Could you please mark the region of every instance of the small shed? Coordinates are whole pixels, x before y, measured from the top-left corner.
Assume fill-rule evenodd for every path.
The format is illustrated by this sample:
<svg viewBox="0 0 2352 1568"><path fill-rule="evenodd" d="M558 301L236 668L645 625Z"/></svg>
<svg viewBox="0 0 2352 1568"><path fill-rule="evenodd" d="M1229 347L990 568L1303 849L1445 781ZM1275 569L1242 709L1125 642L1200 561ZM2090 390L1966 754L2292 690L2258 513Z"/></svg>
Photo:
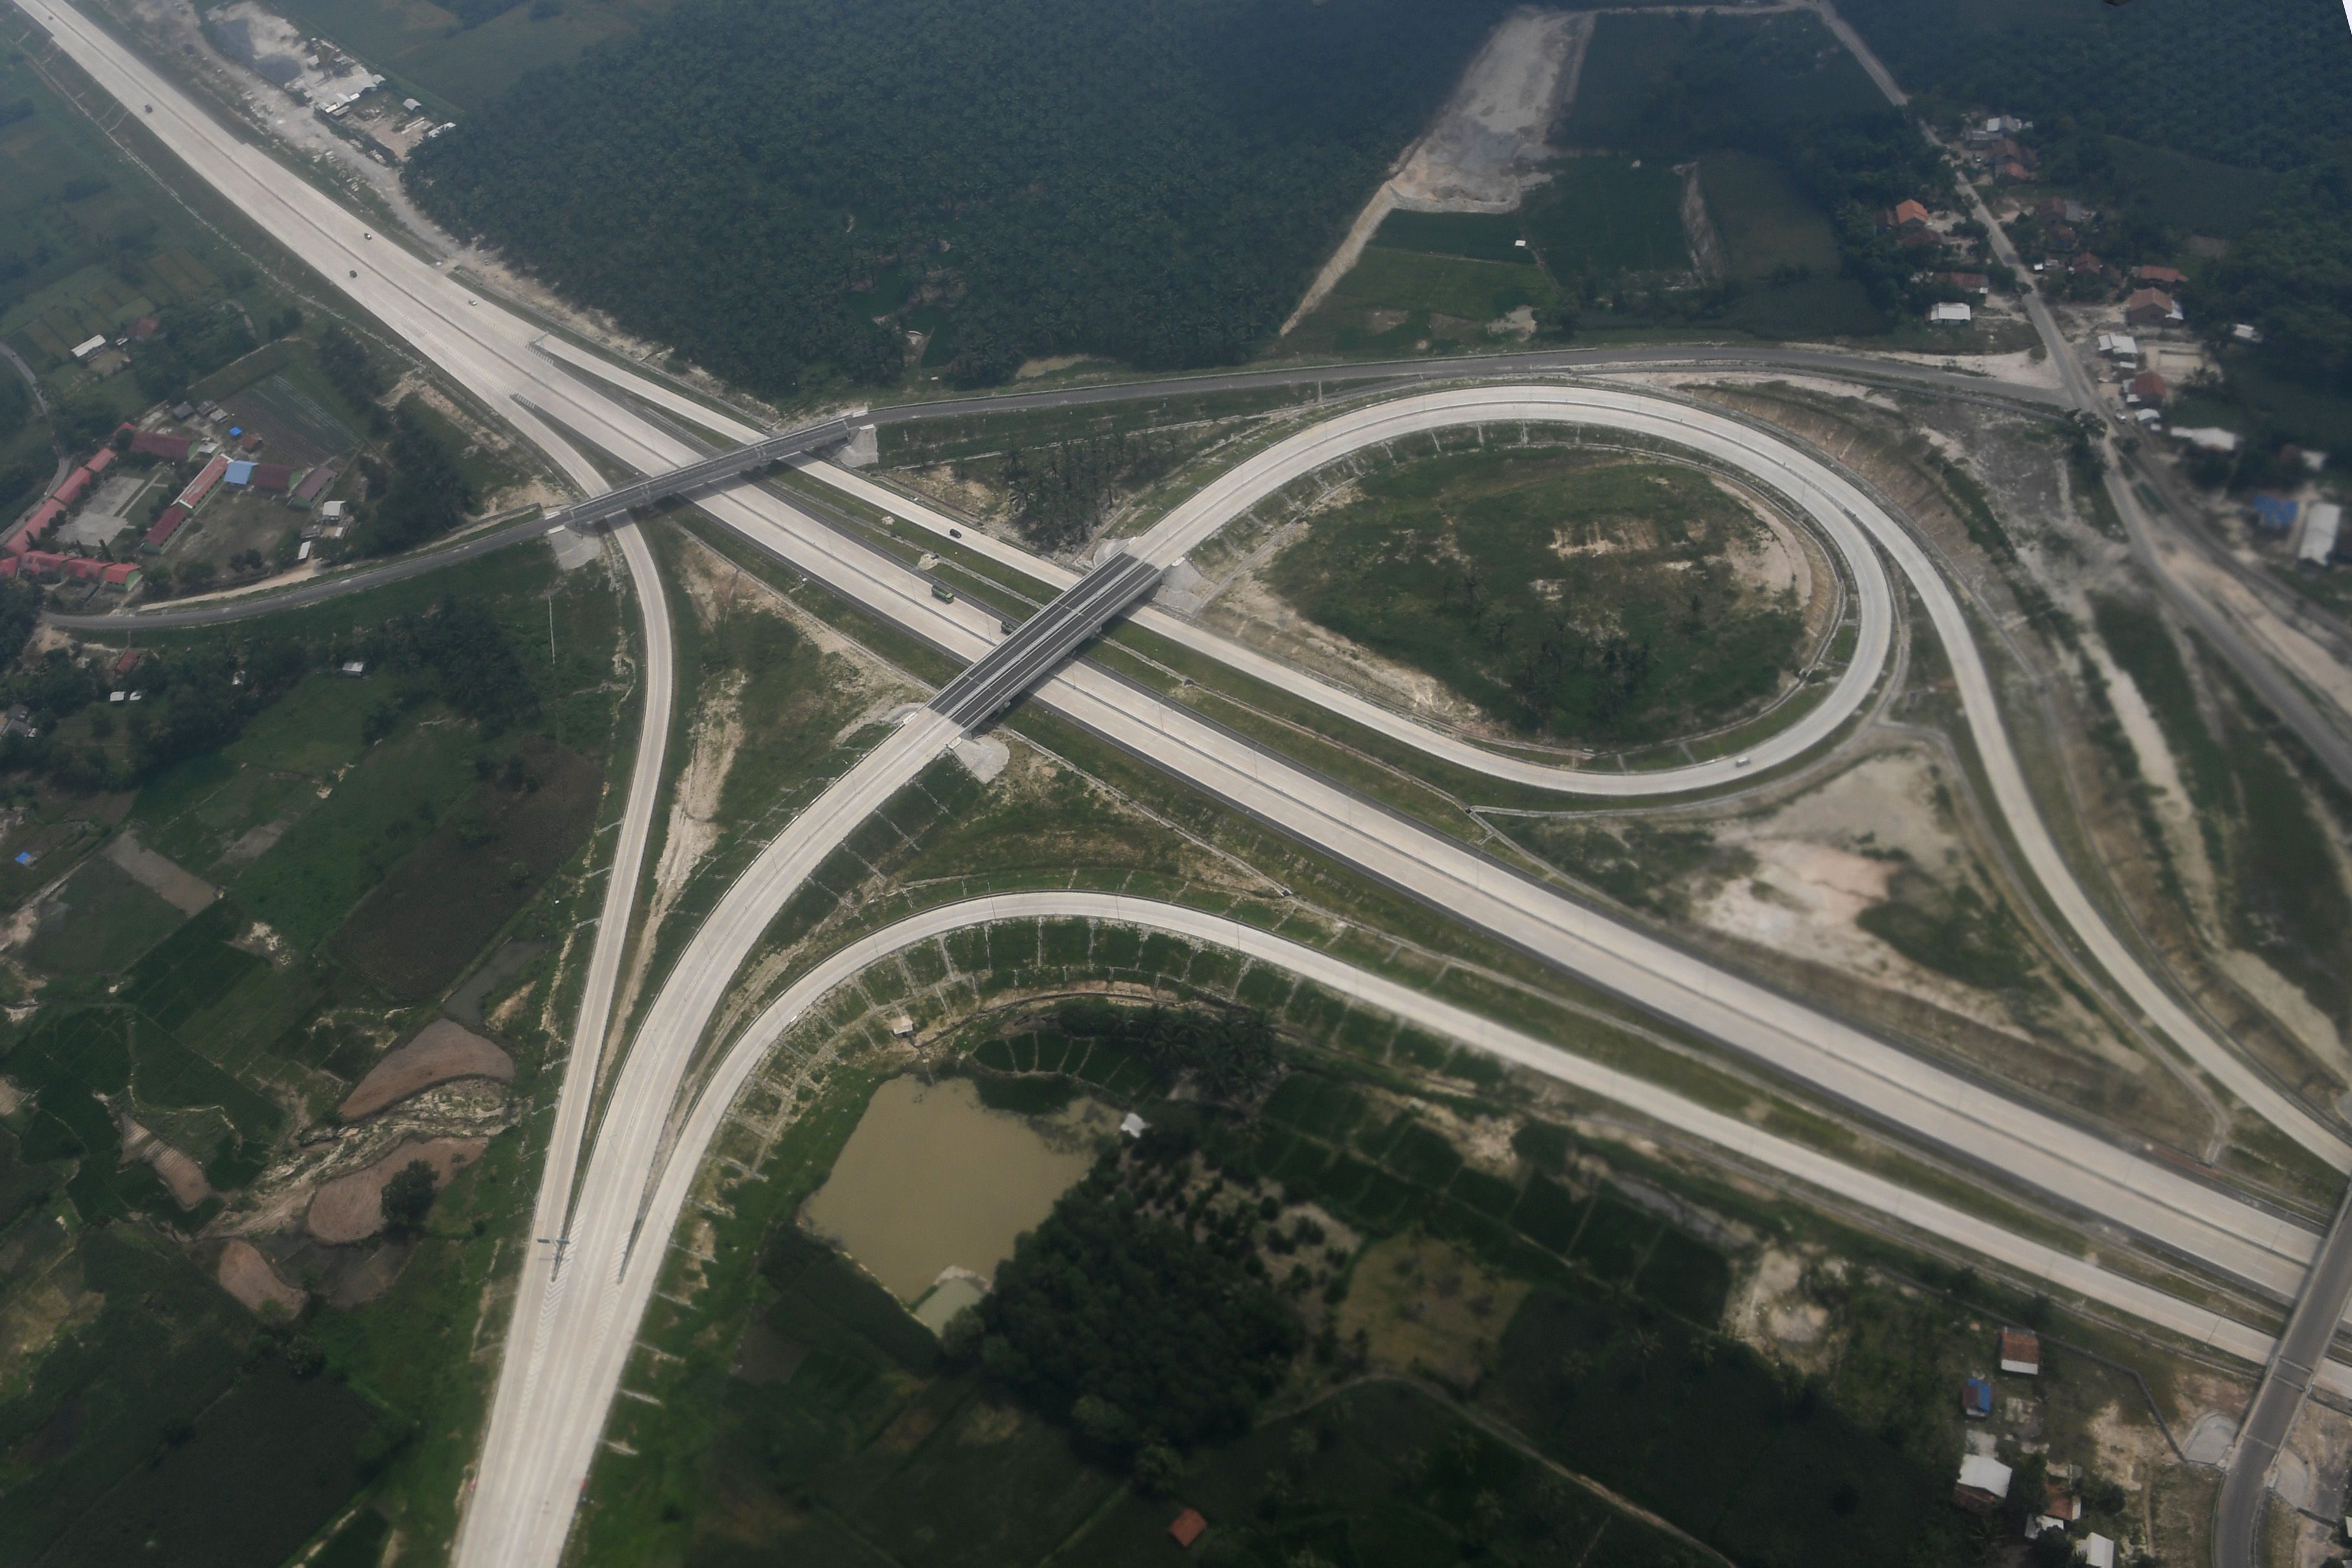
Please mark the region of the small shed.
<svg viewBox="0 0 2352 1568"><path fill-rule="evenodd" d="M1207 1529L1207 1520L1197 1510L1187 1507L1168 1527L1168 1533L1181 1548L1190 1549Z"/></svg>
<svg viewBox="0 0 2352 1568"><path fill-rule="evenodd" d="M1963 302L1940 302L1932 306L1927 314L1927 320L1930 325L1967 325L1972 321L1972 308Z"/></svg>
<svg viewBox="0 0 2352 1568"><path fill-rule="evenodd" d="M2004 1328L2000 1341L2000 1366L2001 1373L2033 1377L2040 1373L2040 1358L2038 1336L2031 1331Z"/></svg>
<svg viewBox="0 0 2352 1568"><path fill-rule="evenodd" d="M1969 1419L1987 1419L1991 1413L1993 1394L1990 1382L1982 1377L1971 1376L1965 1381L1962 1404L1964 1415Z"/></svg>
<svg viewBox="0 0 2352 1568"><path fill-rule="evenodd" d="M1953 1495L1955 1505L1973 1512L1989 1513L1996 1511L2008 1494L2011 1477L2011 1468L1988 1456L1969 1455L1962 1459Z"/></svg>

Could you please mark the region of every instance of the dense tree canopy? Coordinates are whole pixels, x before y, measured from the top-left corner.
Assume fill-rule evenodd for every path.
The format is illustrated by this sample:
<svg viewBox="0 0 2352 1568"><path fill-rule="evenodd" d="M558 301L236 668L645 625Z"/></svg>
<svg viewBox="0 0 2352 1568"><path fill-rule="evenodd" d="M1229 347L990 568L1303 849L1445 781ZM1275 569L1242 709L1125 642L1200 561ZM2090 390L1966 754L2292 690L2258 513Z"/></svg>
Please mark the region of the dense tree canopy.
<svg viewBox="0 0 2352 1568"><path fill-rule="evenodd" d="M394 466L381 501L372 508L368 525L359 535L362 550L369 554L392 554L425 543L457 527L476 498L447 447L406 400L395 410L394 434L387 448Z"/></svg>
<svg viewBox="0 0 2352 1568"><path fill-rule="evenodd" d="M2352 42L2339 7L2305 0L2179 0L2120 6L2033 0L1843 0L1839 7L1907 90L2053 121L2063 115L2095 118L2103 129L2149 144L2242 166L2287 169L2315 159L2352 118Z"/></svg>
<svg viewBox="0 0 2352 1568"><path fill-rule="evenodd" d="M1022 1237L979 1310L985 1331L982 1362L988 1372L1052 1419L1071 1421L1082 1444L1107 1458L1122 1460L1147 1445L1184 1448L1245 1432L1259 1398L1274 1388L1304 1339L1297 1320L1262 1279L1252 1277L1228 1248L1195 1238L1172 1222L1139 1214L1135 1196L1105 1170L1063 1199L1039 1230Z"/></svg>
<svg viewBox="0 0 2352 1568"><path fill-rule="evenodd" d="M558 287L737 381L775 392L837 377L868 383L898 375L906 344L898 312L930 312L916 327L940 332L930 360L963 381L999 380L1028 355L1091 351L1160 368L1235 360L1277 324L1395 155L1420 132L1505 5L1502 0L1191 1L1182 5L1102 6L1079 0L691 0L667 17L568 67L528 77L487 113L419 150L409 177L424 205L450 225L491 237Z"/></svg>
<svg viewBox="0 0 2352 1568"><path fill-rule="evenodd" d="M2277 199L2225 258L2201 303L2209 306L2209 329L2216 331L2242 321L2259 325L2265 337L2256 357L2291 378L2352 395L2352 162L2338 160L2304 172L2287 182Z"/></svg>

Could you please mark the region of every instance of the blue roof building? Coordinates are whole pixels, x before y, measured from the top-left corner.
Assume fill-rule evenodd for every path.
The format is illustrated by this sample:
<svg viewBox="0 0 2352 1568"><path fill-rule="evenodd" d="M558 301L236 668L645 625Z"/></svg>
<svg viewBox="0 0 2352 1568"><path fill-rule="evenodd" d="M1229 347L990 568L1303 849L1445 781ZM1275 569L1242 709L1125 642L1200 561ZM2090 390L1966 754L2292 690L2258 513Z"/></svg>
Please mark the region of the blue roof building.
<svg viewBox="0 0 2352 1568"><path fill-rule="evenodd" d="M1972 1376L1966 1380L1963 1394L1963 1414L1969 1419L1987 1419L1991 1413L1993 1392L1989 1380Z"/></svg>
<svg viewBox="0 0 2352 1568"><path fill-rule="evenodd" d="M2298 515L2298 503L2291 498L2266 494L2256 494L2252 498L2250 510L2253 521L2257 526L2272 531L2285 531L2293 527Z"/></svg>

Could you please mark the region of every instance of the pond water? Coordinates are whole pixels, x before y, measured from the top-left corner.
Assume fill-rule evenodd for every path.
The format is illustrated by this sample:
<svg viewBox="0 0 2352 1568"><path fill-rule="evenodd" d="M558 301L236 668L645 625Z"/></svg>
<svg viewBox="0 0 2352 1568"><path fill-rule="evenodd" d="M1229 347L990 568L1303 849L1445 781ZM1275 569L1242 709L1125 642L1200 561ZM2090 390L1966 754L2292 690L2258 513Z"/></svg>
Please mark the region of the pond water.
<svg viewBox="0 0 2352 1568"><path fill-rule="evenodd" d="M1079 1100L1051 1117L1024 1116L984 1108L971 1080L955 1077L928 1083L909 1075L883 1083L845 1146L827 1181L803 1208L803 1224L838 1245L902 1300L912 1304L950 1270L965 1270L988 1281L1021 1232L1033 1229L1049 1215L1056 1199L1087 1173L1097 1140L1115 1130L1118 1115L1094 1100Z"/></svg>

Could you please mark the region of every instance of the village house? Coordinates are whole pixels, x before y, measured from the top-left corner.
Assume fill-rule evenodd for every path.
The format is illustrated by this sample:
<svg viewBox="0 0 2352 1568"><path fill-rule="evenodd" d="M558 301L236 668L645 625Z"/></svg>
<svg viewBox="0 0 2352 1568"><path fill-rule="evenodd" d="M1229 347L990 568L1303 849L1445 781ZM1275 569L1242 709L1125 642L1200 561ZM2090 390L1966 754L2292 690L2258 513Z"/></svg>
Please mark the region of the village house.
<svg viewBox="0 0 2352 1568"><path fill-rule="evenodd" d="M2127 324L2137 327L2177 324L2186 320L2183 311L2169 295L2156 288L2143 288L2133 292L2126 300L2125 318Z"/></svg>

